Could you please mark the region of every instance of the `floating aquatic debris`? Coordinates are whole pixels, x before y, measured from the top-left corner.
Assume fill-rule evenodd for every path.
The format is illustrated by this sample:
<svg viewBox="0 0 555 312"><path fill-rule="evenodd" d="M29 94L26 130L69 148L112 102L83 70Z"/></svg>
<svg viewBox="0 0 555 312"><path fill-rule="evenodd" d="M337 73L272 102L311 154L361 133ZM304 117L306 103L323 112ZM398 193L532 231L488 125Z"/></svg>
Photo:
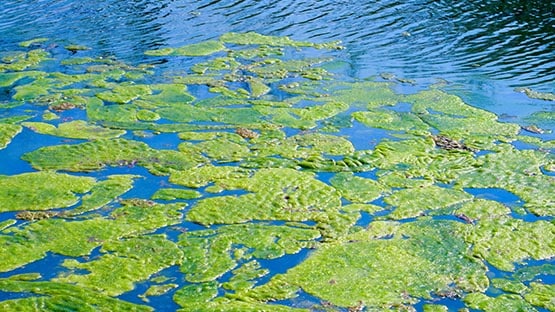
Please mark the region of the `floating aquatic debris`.
<svg viewBox="0 0 555 312"><path fill-rule="evenodd" d="M240 127L238 128L237 128L235 132L241 136L242 138L249 139L256 139L259 135L259 134L249 129Z"/></svg>
<svg viewBox="0 0 555 312"><path fill-rule="evenodd" d="M48 211L39 211L35 212L29 211L19 211L15 216L16 219L31 221L41 220L43 219L47 219L55 216L58 215L58 212Z"/></svg>
<svg viewBox="0 0 555 312"><path fill-rule="evenodd" d="M449 138L445 136L439 135L433 135L432 138L435 144L439 147L448 150L454 150L471 151L473 152L477 150L475 150L470 148L464 144Z"/></svg>
<svg viewBox="0 0 555 312"><path fill-rule="evenodd" d="M537 134L541 134L545 133L545 130L542 129L535 125L531 125L527 126L521 126L522 129L529 132Z"/></svg>

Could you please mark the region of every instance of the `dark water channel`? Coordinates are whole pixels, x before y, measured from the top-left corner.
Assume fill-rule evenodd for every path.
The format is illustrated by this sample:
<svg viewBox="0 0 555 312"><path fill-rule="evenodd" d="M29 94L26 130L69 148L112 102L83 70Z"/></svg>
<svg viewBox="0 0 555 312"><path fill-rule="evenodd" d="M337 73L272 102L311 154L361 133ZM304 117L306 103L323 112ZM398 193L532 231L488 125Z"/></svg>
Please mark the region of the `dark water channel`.
<svg viewBox="0 0 555 312"><path fill-rule="evenodd" d="M254 31L265 35L288 36L296 40L319 42L341 40L346 49L341 52L341 62L347 63L347 76L358 79L373 77L378 80L390 73L400 78L414 80L417 86L399 86L399 92L411 92L417 88L446 80L444 90L458 95L471 105L486 109L499 115L501 120L525 125L530 114L542 111L555 112L555 101L532 99L514 89L520 87L527 87L539 92L555 92L555 1L521 0L452 1L448 0L378 1L279 1L209 0L195 1L161 0L154 1L140 0L118 1L114 0L77 1L69 0L3 0L0 6L0 53L15 49L19 42L45 36L63 45L76 44L88 46L97 55L111 56L134 65L152 61L143 54L146 50L180 46L217 38L225 33ZM32 170L28 164L16 158L21 154L54 142L31 142L31 133L27 130L13 140L16 147L1 152L0 174L13 174ZM152 184L167 183L167 178L151 176L146 170L140 174L149 177L127 195L150 196L139 192L153 193ZM280 272L284 266L294 266L305 258L308 252L303 250L300 258L290 257L263 264ZM168 295L152 299L151 305L168 311L178 308ZM50 256L29 266L28 270L59 264L62 260L57 256ZM544 139L555 139L555 121L538 125L546 131ZM131 301L149 287L141 283L136 290L120 297ZM175 148L176 136L168 133L166 142L155 142L154 145ZM444 300L444 304L455 310L465 306L456 300ZM171 70L175 63L157 64ZM133 173L132 169L122 168L119 173ZM0 292L0 300L13 298ZM178 231L167 235L178 236Z"/></svg>

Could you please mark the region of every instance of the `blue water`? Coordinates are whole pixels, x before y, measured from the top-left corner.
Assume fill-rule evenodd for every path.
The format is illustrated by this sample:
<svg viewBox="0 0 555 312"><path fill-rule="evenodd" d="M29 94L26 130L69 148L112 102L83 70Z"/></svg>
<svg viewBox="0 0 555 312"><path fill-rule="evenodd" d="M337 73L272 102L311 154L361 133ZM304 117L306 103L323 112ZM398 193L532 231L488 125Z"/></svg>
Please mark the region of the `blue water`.
<svg viewBox="0 0 555 312"><path fill-rule="evenodd" d="M346 49L335 53L342 63L346 75L358 79L375 78L380 81L379 73L391 73L398 77L415 80L416 85L400 84L395 88L398 93L410 93L437 82L446 81L445 90L460 96L469 104L495 112L502 121L526 124L526 117L537 111L555 111L555 102L536 100L514 91L515 87L528 87L545 92L555 92L555 2L534 0L482 1L415 0L411 1L304 1L245 1L213 0L191 1L167 0L150 1L144 0L123 1L111 0L85 1L61 0L3 0L0 10L0 54L16 49L18 42L39 37L48 37L60 45L49 47L54 55L69 53L61 47L67 44L87 45L93 49L82 53L116 58L132 64L152 62L142 53L150 49L179 46L217 38L224 33L254 31L267 35L288 36L294 39L318 42L341 40ZM0 174L7 175L34 170L19 156L42 146L62 143L62 139L37 134L25 128L0 155ZM108 173L139 173L146 178L135 181L135 188L123 196L147 198L161 185L168 182L166 177L156 177L141 169L122 167L88 174L99 177ZM356 123L345 133L358 149L371 149L386 135L387 131L366 128ZM511 193L495 190L469 190L473 195L502 202L511 207L522 205ZM155 148L176 149L178 141L174 133L139 139ZM306 249L296 258L287 257L278 261L260 261L275 274L293 266L309 253ZM58 266L63 257L50 255L45 259L22 268L21 272L34 272L44 266ZM162 310L175 310L170 294L151 298L150 304ZM187 60L156 64L163 70L179 71L189 67ZM122 299L140 301L136 296L146 289L147 285L140 284L134 292L122 295ZM540 135L544 139L555 139L555 123L538 125L553 132ZM11 111L0 109L0 118L30 108L23 106ZM180 232L176 229L164 229L173 240ZM358 225L366 225L372 217L365 213ZM438 302L447 304L454 309L461 307L460 302ZM207 95L207 91L200 88L189 91ZM184 224L190 230L201 229L198 225ZM182 281L179 271L167 272ZM11 295L0 294L0 299L9 299ZM404 106L399 105L393 108L402 111ZM8 95L0 94L0 101ZM305 296L309 302L316 299ZM322 174L323 181L330 177Z"/></svg>

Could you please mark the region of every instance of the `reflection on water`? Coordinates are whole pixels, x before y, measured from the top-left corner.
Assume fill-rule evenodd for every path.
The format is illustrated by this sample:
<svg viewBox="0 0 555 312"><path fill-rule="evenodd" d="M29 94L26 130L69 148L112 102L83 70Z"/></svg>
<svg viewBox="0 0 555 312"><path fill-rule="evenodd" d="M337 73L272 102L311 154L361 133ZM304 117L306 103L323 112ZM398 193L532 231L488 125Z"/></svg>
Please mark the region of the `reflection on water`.
<svg viewBox="0 0 555 312"><path fill-rule="evenodd" d="M403 1L387 0L362 3L351 1L251 1L207 0L187 2L183 1L148 1L144 0L124 1L107 0L83 2L66 0L48 1L28 1L6 0L3 6L0 22L0 41L3 45L40 36L63 39L73 43L88 44L94 48L131 60L140 60L144 50L159 46L176 46L217 37L226 31L253 31L273 35L288 35L300 40L325 41L341 39L348 48L354 76L368 76L380 71L392 71L411 78L442 77L457 81L465 77L480 74L494 79L509 80L511 85L537 86L551 92L555 70L555 3L551 1L526 1L522 0L502 1L437 1L425 0Z"/></svg>

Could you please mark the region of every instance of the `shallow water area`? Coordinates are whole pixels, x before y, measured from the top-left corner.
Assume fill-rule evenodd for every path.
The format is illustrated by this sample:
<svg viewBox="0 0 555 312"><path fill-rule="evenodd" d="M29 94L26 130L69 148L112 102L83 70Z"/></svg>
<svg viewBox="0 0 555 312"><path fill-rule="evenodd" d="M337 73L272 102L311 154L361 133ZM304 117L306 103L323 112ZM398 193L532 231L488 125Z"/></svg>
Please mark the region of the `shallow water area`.
<svg viewBox="0 0 555 312"><path fill-rule="evenodd" d="M363 5L331 2L245 2L106 1L95 4L68 1L20 3L8 0L0 24L0 242L0 310L91 307L102 310L259 311L457 311L464 308L473 311L555 311L554 298L555 183L554 42L555 7L542 1L487 2L464 5L447 1L380 1Z"/></svg>

